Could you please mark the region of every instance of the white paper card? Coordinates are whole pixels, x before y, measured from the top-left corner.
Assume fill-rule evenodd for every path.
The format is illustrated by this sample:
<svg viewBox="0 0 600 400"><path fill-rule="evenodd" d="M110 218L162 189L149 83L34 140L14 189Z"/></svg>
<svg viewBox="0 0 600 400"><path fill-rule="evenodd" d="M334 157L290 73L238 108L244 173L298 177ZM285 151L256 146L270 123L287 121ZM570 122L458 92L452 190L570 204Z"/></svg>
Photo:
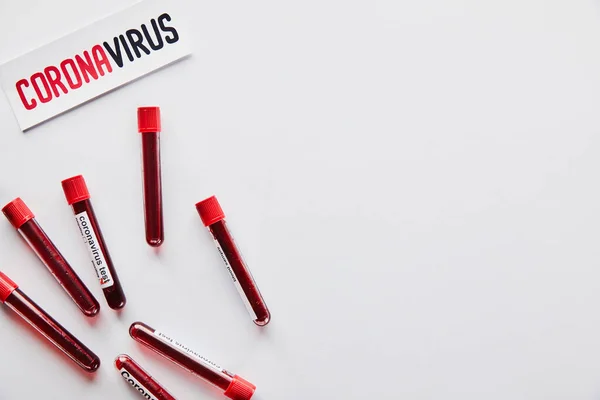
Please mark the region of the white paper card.
<svg viewBox="0 0 600 400"><path fill-rule="evenodd" d="M145 0L131 7L97 22L47 45L32 51L0 66L0 83L8 98L20 126L23 131L98 96L190 54L187 38L181 27L183 16L175 11L168 0Z"/></svg>

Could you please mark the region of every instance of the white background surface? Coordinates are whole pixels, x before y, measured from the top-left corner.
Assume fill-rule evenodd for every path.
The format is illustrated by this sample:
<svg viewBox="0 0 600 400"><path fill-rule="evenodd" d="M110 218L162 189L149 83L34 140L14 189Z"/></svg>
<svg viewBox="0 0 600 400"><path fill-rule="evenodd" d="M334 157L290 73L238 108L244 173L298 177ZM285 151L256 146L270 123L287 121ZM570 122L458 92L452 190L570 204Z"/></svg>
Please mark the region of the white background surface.
<svg viewBox="0 0 600 400"><path fill-rule="evenodd" d="M125 384L111 364L117 353L129 353L180 399L213 399L221 393L136 344L127 334L129 324L138 319L165 331L258 385L256 400L353 399L600 399L600 271L600 189L600 4L590 0L471 0L200 1L180 2L192 21L193 56L22 134L3 96L0 100L0 203L20 195L101 302L101 315L93 325L82 316L6 220L0 223L0 268L21 284L21 288L101 356L104 365L91 379L5 310L0 313L1 372L0 399L135 399L137 395ZM122 8L126 1L1 1L0 60L5 61ZM130 302L119 316L105 305L59 181L80 172L86 176L98 217ZM218 194L233 231L274 316L266 330L252 324L194 208L194 203L212 194ZM136 106L157 104L163 108L162 144L166 242L157 254L144 241Z"/></svg>

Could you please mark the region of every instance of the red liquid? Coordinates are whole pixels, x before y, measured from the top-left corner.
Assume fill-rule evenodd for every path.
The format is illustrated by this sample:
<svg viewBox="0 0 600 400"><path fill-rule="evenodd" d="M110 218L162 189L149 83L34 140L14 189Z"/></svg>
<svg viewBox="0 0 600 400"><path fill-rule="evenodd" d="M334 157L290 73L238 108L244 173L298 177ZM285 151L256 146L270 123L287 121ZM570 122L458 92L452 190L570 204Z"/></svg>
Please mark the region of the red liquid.
<svg viewBox="0 0 600 400"><path fill-rule="evenodd" d="M241 287L246 298L256 317L254 320L255 324L262 326L266 325L270 320L270 313L258 288L248 268L244 262L241 254L238 249L232 236L227 227L225 220L221 220L212 224L208 227L214 238L222 249L233 272Z"/></svg>
<svg viewBox="0 0 600 400"><path fill-rule="evenodd" d="M46 266L55 278L84 314L89 317L94 316L99 312L100 307L98 302L91 293L46 234L38 224L35 219L31 219L20 226L19 230L31 247Z"/></svg>
<svg viewBox="0 0 600 400"><path fill-rule="evenodd" d="M164 387L145 371L132 359L128 356L123 354L118 356L115 361L115 366L120 372L123 378L141 394L146 398L150 398L145 394L146 390L158 400L176 400ZM142 388L136 385L136 381L144 387Z"/></svg>
<svg viewBox="0 0 600 400"><path fill-rule="evenodd" d="M240 377L232 374L172 338L168 337L162 333L159 333L152 328L140 322L136 322L131 325L129 332L132 338L185 369L201 377L217 387L224 390L224 395L233 400L250 400L255 391L256 386Z"/></svg>
<svg viewBox="0 0 600 400"><path fill-rule="evenodd" d="M145 220L146 240L149 245L155 247L160 246L164 240L161 180L160 151L160 132L141 132L142 140L143 187L144 193Z"/></svg>
<svg viewBox="0 0 600 400"><path fill-rule="evenodd" d="M185 369L195 374L208 381L214 385L224 390L228 388L232 381L233 375L230 376L224 373L218 373L192 357L173 345L167 343L154 335L155 330L147 325L140 322L132 323L129 331L132 338L141 343Z"/></svg>
<svg viewBox="0 0 600 400"><path fill-rule="evenodd" d="M57 347L61 350L83 369L88 372L95 372L100 366L100 358L50 316L19 289L15 289L6 299L5 303Z"/></svg>
<svg viewBox="0 0 600 400"><path fill-rule="evenodd" d="M102 289L105 297L110 308L115 309L121 309L126 303L126 298L118 277L101 231L94 211L90 200L84 200L71 204L76 215L86 211L92 228L96 235L97 243L106 262L106 266L110 273L114 282L112 286L106 287ZM95 263L93 259L91 263Z"/></svg>

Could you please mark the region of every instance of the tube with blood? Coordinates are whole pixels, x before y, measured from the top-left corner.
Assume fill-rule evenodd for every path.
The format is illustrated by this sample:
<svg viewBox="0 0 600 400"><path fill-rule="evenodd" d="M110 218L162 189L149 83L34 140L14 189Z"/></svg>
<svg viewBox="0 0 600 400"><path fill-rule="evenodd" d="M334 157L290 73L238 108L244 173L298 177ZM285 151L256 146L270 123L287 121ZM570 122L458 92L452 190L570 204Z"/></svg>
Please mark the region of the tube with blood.
<svg viewBox="0 0 600 400"><path fill-rule="evenodd" d="M256 386L237 375L233 374L166 334L158 331L141 322L136 322L131 325L129 332L132 338L147 347L170 360L181 367L209 382L220 389L224 390L224 395L234 400L249 400L254 393Z"/></svg>
<svg viewBox="0 0 600 400"><path fill-rule="evenodd" d="M34 328L84 370L91 373L96 371L100 365L100 358L95 354L55 320L18 288L18 285L2 272L0 272L0 301L18 314L23 319Z"/></svg>

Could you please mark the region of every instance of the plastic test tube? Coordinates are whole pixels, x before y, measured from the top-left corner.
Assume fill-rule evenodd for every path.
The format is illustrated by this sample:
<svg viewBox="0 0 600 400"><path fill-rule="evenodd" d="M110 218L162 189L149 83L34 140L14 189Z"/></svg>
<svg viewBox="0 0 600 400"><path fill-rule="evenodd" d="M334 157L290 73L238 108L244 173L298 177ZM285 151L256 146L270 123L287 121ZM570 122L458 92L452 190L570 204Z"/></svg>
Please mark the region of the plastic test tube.
<svg viewBox="0 0 600 400"><path fill-rule="evenodd" d="M263 326L269 323L271 316L264 300L227 226L224 213L216 197L212 196L196 204L197 210L204 224L211 233L218 251L232 279L234 284L255 324Z"/></svg>
<svg viewBox="0 0 600 400"><path fill-rule="evenodd" d="M130 357L124 354L120 354L115 360L115 366L125 380L146 399L157 400L176 400L165 388L144 370Z"/></svg>
<svg viewBox="0 0 600 400"><path fill-rule="evenodd" d="M37 222L33 213L20 198L17 198L6 205L2 210L5 216L24 238L40 259L71 298L84 314L89 317L95 316L99 311L100 307L98 302L91 293Z"/></svg>
<svg viewBox="0 0 600 400"><path fill-rule="evenodd" d="M142 156L143 184L145 215L146 242L151 246L158 247L164 242L164 236L162 202L161 175L160 148L160 134L161 128L160 107L138 107L138 130L141 134L142 138Z"/></svg>
<svg viewBox="0 0 600 400"><path fill-rule="evenodd" d="M52 343L68 356L83 369L88 372L95 372L100 366L100 358L95 354L62 326L19 289L17 284L7 277L4 273L0 272L0 301L8 306Z"/></svg>
<svg viewBox="0 0 600 400"><path fill-rule="evenodd" d="M155 330L142 322L135 322L131 326L129 331L132 338L142 344L170 360L181 367L202 378L219 388L225 391L224 395L234 400L249 400L254 393L256 386L240 377L229 372L218 365L165 334Z"/></svg>
<svg viewBox="0 0 600 400"><path fill-rule="evenodd" d="M121 309L126 303L126 298L116 272L105 242L93 208L90 199L90 195L85 181L83 176L79 175L62 181L62 185L68 204L71 205L84 242L90 254L92 264L94 268L105 297L110 308L115 309Z"/></svg>

